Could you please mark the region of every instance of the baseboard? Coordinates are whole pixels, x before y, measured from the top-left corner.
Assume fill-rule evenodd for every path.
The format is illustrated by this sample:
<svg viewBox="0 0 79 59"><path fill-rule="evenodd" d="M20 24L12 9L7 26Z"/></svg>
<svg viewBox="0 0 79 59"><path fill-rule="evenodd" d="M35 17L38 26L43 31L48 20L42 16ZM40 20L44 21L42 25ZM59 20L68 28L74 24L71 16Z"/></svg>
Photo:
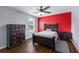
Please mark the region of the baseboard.
<svg viewBox="0 0 79 59"><path fill-rule="evenodd" d="M73 44L79 53L79 48L75 42L73 40L72 42Z"/></svg>
<svg viewBox="0 0 79 59"><path fill-rule="evenodd" d="M27 36L26 40L32 38L32 36L28 37Z"/></svg>
<svg viewBox="0 0 79 59"><path fill-rule="evenodd" d="M6 46L2 46L4 47L0 47L0 50L6 48Z"/></svg>

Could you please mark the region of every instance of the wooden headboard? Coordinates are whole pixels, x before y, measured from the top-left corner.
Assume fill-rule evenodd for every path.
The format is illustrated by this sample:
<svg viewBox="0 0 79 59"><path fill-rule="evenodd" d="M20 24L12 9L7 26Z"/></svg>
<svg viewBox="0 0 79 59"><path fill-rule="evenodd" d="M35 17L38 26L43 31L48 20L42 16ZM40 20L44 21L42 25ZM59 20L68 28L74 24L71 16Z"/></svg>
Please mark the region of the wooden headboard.
<svg viewBox="0 0 79 59"><path fill-rule="evenodd" d="M44 24L44 30L49 29L51 29L55 31L58 31L58 24Z"/></svg>

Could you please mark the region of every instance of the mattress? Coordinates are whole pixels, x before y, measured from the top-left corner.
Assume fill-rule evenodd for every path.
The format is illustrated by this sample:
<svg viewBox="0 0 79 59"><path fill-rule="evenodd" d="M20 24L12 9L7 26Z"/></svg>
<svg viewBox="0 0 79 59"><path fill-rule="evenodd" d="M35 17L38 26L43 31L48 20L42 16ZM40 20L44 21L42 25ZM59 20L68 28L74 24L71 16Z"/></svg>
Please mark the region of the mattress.
<svg viewBox="0 0 79 59"><path fill-rule="evenodd" d="M36 33L34 35L42 37L53 38L54 36L56 41L58 36L58 35L56 31L44 31Z"/></svg>

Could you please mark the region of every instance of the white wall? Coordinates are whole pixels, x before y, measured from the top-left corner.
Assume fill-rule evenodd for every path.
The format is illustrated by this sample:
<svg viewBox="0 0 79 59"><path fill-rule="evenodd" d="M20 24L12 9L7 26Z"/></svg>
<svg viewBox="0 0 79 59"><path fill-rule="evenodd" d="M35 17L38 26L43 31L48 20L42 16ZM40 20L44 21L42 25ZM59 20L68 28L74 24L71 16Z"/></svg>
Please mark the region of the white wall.
<svg viewBox="0 0 79 59"><path fill-rule="evenodd" d="M37 21L37 18L28 14L22 13L12 9L8 7L0 7L0 48L6 47L7 34L6 36L7 32L6 34L6 24L25 24L26 26L26 31L25 29L26 34L25 32L26 36L25 34L26 38L27 38L31 36L33 32L29 32L27 31L27 27L29 19L34 19L32 20ZM36 24L35 22L35 26L36 28ZM36 31L35 29L34 33Z"/></svg>
<svg viewBox="0 0 79 59"><path fill-rule="evenodd" d="M72 28L73 38L73 42L79 53L79 7L74 7L72 10Z"/></svg>

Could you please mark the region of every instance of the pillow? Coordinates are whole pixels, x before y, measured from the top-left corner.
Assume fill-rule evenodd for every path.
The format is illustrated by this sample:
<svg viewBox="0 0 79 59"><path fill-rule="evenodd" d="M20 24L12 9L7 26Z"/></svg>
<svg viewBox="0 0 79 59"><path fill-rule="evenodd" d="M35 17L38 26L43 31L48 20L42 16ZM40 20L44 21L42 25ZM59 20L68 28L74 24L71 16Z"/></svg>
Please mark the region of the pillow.
<svg viewBox="0 0 79 59"><path fill-rule="evenodd" d="M52 29L46 29L46 31L52 31Z"/></svg>

